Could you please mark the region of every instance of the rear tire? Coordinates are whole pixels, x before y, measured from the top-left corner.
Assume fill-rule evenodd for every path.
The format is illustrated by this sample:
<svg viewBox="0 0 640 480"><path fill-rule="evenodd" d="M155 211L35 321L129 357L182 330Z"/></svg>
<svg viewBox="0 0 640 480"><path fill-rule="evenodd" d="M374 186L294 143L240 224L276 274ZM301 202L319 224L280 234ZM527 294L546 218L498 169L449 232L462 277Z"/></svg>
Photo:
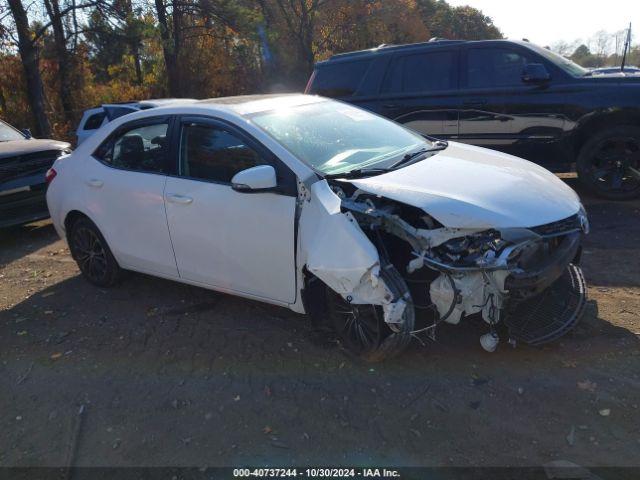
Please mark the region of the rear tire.
<svg viewBox="0 0 640 480"><path fill-rule="evenodd" d="M618 126L603 130L588 140L581 149L577 161L577 168L579 179L583 185L598 196L613 200L628 200L640 196L640 128L632 126Z"/></svg>
<svg viewBox="0 0 640 480"><path fill-rule="evenodd" d="M114 257L106 241L95 224L85 217L81 217L71 225L69 237L69 247L73 257L86 280L95 285L103 288L115 285L121 279L122 271Z"/></svg>

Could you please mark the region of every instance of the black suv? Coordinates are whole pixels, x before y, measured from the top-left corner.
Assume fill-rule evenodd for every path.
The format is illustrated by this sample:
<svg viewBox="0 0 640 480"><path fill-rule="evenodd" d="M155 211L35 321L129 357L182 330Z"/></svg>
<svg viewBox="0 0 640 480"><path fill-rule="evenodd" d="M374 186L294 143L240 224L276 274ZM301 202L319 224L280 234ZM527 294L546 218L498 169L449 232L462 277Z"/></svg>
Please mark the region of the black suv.
<svg viewBox="0 0 640 480"><path fill-rule="evenodd" d="M340 54L317 64L305 92L340 99L388 117L426 135L487 147L522 157L557 172L570 171L575 163L581 181L598 194L611 199L628 199L640 195L640 77L608 76L591 76L587 70L548 50L530 43L504 40L476 41L433 40L425 43L395 46L384 45L370 50Z"/></svg>

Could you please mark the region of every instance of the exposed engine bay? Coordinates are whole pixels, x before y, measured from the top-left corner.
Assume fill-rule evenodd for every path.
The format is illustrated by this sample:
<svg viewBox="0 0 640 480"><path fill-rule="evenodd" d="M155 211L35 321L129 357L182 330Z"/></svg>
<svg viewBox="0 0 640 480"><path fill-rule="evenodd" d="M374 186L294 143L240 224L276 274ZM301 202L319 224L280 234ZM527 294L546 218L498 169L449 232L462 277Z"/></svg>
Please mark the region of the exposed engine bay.
<svg viewBox="0 0 640 480"><path fill-rule="evenodd" d="M395 335L416 335L423 333L434 340L439 323L459 324L465 317L480 316L489 329L479 342L488 351L495 351L499 339L498 324L506 328L510 342L520 341L536 345L557 339L576 325L586 301L586 286L579 266L582 235L589 232L586 215L581 211L566 219L533 228L448 228L419 208L365 192L345 181L319 182L312 185L313 193L328 210L331 226L314 225L318 249L310 248L303 256L308 270L351 305L373 304L381 307L386 323ZM421 312L422 324L415 319L417 311ZM303 215L301 226L303 237L306 229Z"/></svg>

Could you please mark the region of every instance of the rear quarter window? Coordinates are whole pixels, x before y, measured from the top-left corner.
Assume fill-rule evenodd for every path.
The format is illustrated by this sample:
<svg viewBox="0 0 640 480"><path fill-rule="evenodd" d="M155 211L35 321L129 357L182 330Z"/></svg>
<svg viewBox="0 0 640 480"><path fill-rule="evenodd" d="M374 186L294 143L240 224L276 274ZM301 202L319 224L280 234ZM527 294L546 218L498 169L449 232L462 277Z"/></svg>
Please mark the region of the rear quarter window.
<svg viewBox="0 0 640 480"><path fill-rule="evenodd" d="M86 121L83 130L94 130L100 127L106 115L106 112L100 112L91 115Z"/></svg>
<svg viewBox="0 0 640 480"><path fill-rule="evenodd" d="M371 63L370 59L365 61L349 62L344 62L325 65L317 69L310 89L310 93L328 97L346 97L353 96L356 92L364 77Z"/></svg>

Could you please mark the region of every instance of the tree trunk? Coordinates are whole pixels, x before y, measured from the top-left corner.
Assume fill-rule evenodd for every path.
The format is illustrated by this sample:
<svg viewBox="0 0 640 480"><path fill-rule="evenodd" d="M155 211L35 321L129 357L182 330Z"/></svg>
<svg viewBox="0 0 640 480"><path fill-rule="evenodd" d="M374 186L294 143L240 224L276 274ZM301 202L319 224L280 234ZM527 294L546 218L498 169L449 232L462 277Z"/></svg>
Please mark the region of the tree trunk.
<svg viewBox="0 0 640 480"><path fill-rule="evenodd" d="M70 55L67 49L65 32L60 11L58 0L44 0L45 6L50 19L53 31L56 56L58 67L58 77L60 97L65 119L67 123L72 123L75 121L74 114L74 97L73 93L74 89L73 80L73 67Z"/></svg>
<svg viewBox="0 0 640 480"><path fill-rule="evenodd" d="M36 46L32 41L32 33L30 29L28 17L21 0L8 0L10 9L14 18L17 29L19 42L18 47L24 70L27 87L27 93L30 106L34 121L36 135L45 137L49 137L51 133L51 127L45 111L44 90L39 68L37 50Z"/></svg>
<svg viewBox="0 0 640 480"><path fill-rule="evenodd" d="M124 0L123 6L125 17L125 30L129 46L130 52L133 57L136 76L136 85L143 85L143 76L141 62L140 47L142 40L137 23L137 18L136 18L131 0Z"/></svg>
<svg viewBox="0 0 640 480"><path fill-rule="evenodd" d="M162 44L165 67L167 73L169 96L174 97L180 97L179 75L177 63L177 56L167 20L166 6L163 0L155 0L156 14L157 14Z"/></svg>

